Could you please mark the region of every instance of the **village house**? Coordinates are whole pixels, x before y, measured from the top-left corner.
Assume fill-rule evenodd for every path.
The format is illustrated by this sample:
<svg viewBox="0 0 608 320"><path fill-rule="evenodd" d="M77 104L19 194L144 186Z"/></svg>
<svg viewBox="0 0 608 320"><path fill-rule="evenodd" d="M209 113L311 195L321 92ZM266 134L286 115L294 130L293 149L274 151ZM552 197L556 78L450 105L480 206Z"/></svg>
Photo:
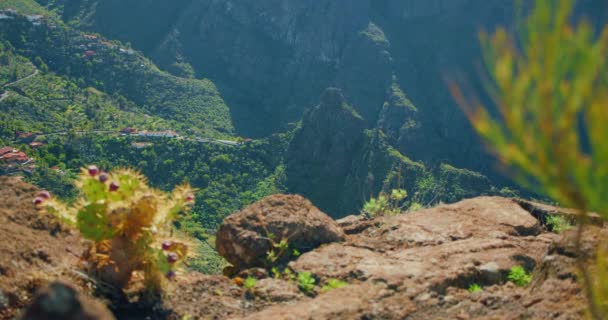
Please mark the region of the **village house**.
<svg viewBox="0 0 608 320"><path fill-rule="evenodd" d="M139 132L138 136L151 137L160 137L171 138L175 138L179 136L176 132L170 130L166 130L164 131L143 131Z"/></svg>
<svg viewBox="0 0 608 320"><path fill-rule="evenodd" d="M86 52L84 53L86 57L90 57L88 58L96 56L97 53L95 51L91 50L86 50L88 51L84 51Z"/></svg>
<svg viewBox="0 0 608 320"><path fill-rule="evenodd" d="M43 15L27 15L26 17L28 21L34 25L34 26L38 26L42 24L42 19L43 21L44 17Z"/></svg>
<svg viewBox="0 0 608 320"><path fill-rule="evenodd" d="M137 128L131 127L127 127L120 129L120 133L127 134L136 134L138 132Z"/></svg>
<svg viewBox="0 0 608 320"><path fill-rule="evenodd" d="M26 154L22 152L17 149L10 147L2 147L4 148L0 148L0 164L7 164L24 163L29 161L30 159Z"/></svg>
<svg viewBox="0 0 608 320"><path fill-rule="evenodd" d="M42 142L35 141L30 143L29 142L29 146L33 148L37 148L42 146L45 144Z"/></svg>
<svg viewBox="0 0 608 320"><path fill-rule="evenodd" d="M117 46L112 43L107 41L100 41L100 44L110 49L113 49Z"/></svg>

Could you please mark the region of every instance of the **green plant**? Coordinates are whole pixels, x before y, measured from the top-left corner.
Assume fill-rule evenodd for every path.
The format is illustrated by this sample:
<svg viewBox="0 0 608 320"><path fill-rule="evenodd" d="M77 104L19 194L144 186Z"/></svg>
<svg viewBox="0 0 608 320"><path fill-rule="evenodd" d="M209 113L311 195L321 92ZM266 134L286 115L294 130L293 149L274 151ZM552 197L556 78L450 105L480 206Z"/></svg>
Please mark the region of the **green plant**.
<svg viewBox="0 0 608 320"><path fill-rule="evenodd" d="M546 217L546 224L550 227L551 231L556 233L560 233L573 227L571 223L565 218L561 216L557 215L550 215Z"/></svg>
<svg viewBox="0 0 608 320"><path fill-rule="evenodd" d="M268 233L267 237L270 242L271 246L270 250L266 251L266 260L269 265L273 265L277 263L286 253L289 253L289 246L287 238L283 238L278 242L275 241L276 237L273 233Z"/></svg>
<svg viewBox="0 0 608 320"><path fill-rule="evenodd" d="M525 286L531 282L532 278L532 276L526 272L524 268L521 266L515 266L510 269L510 271L508 275L508 280L512 282L518 286L521 287Z"/></svg>
<svg viewBox="0 0 608 320"><path fill-rule="evenodd" d="M408 211L412 212L420 210L424 208L421 204L417 202L413 202L408 209Z"/></svg>
<svg viewBox="0 0 608 320"><path fill-rule="evenodd" d="M475 283L474 283L469 286L468 291L471 293L481 292L483 290L481 286Z"/></svg>
<svg viewBox="0 0 608 320"><path fill-rule="evenodd" d="M402 211L403 207L400 205L407 196L407 191L403 189L393 189L389 195L385 193L380 193L377 198L372 198L364 204L363 213L369 217L383 216L388 215L394 215L398 214Z"/></svg>
<svg viewBox="0 0 608 320"><path fill-rule="evenodd" d="M316 281L310 272L299 272L297 276L298 285L299 289L306 293L310 293L314 289L316 282Z"/></svg>
<svg viewBox="0 0 608 320"><path fill-rule="evenodd" d="M321 291L326 292L336 289L344 287L348 285L348 283L344 281L337 279L335 279L331 278L333 279L328 279L326 284L321 288Z"/></svg>
<svg viewBox="0 0 608 320"><path fill-rule="evenodd" d="M175 188L171 194L166 194L148 187L145 178L136 172L128 169L115 170L111 173L102 172L94 165L82 170L76 185L82 194L73 206L69 206L42 193L34 200L38 207L61 218L78 229L83 237L94 242L91 250L86 257L96 278L118 290L126 288L134 271L143 271L145 287L151 292L156 293L160 291L164 277L171 278L175 277L175 271L188 255L187 240L172 237L173 231L172 222L182 210L187 210L194 200L192 189L186 185Z"/></svg>
<svg viewBox="0 0 608 320"><path fill-rule="evenodd" d="M244 287L249 290L252 290L255 286L257 283L257 279L251 276L249 276L245 279L244 283Z"/></svg>
<svg viewBox="0 0 608 320"><path fill-rule="evenodd" d="M481 33L481 42L487 67L492 83L486 84L498 112L486 107L477 99L465 96L458 86L451 84L452 93L467 114L476 131L484 138L503 164L511 168L520 184L534 189L563 205L579 210L575 246L578 253L577 264L591 314L594 319L605 319L608 314L608 289L608 278L605 271L590 271L590 265L580 253L583 230L589 222L588 211L596 211L604 219L608 219L608 154L608 134L606 105L608 105L608 26L596 33L588 20L571 25L574 0L536 0L528 17L518 21L517 37L508 34L504 28L499 28L491 35ZM598 251L596 268L606 267L599 259L604 253Z"/></svg>

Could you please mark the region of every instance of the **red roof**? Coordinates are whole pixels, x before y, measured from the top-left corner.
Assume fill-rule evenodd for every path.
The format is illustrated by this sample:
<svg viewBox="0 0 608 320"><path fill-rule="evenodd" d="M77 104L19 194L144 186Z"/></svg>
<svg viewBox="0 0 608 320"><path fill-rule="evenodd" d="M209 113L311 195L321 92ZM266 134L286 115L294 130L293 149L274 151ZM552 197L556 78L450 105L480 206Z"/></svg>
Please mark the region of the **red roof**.
<svg viewBox="0 0 608 320"><path fill-rule="evenodd" d="M130 127L127 127L120 129L120 132L125 133L136 133L138 131L137 128Z"/></svg>
<svg viewBox="0 0 608 320"><path fill-rule="evenodd" d="M18 153L9 153L4 155L0 157L0 161L7 162L24 162L29 160L29 159L25 153L21 152L16 152Z"/></svg>
<svg viewBox="0 0 608 320"><path fill-rule="evenodd" d="M96 52L91 50L87 50L86 52L85 50L85 54L87 57L91 57L96 55Z"/></svg>
<svg viewBox="0 0 608 320"><path fill-rule="evenodd" d="M32 136L36 134L35 133L29 132L22 132L24 133L20 133L18 137L21 138L27 138Z"/></svg>
<svg viewBox="0 0 608 320"><path fill-rule="evenodd" d="M34 148L39 147L45 144L41 142L32 142L28 144L30 145L29 146Z"/></svg>
<svg viewBox="0 0 608 320"><path fill-rule="evenodd" d="M4 148L0 148L0 156L4 155L8 153L12 153L16 151L17 150L11 147L2 147Z"/></svg>

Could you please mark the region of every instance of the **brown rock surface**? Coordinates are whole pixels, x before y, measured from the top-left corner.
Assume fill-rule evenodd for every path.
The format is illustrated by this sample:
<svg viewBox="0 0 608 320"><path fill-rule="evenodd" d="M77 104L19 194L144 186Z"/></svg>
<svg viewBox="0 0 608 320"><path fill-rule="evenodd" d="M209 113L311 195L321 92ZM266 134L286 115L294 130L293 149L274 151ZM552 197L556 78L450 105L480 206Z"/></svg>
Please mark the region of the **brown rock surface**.
<svg viewBox="0 0 608 320"><path fill-rule="evenodd" d="M341 279L351 284L346 287L317 295L313 300L271 307L250 315L246 319L456 319L581 319L584 305L580 289L574 279L573 259L559 254L567 251L568 233L562 236L547 232L537 218L513 200L494 197L482 197L411 213L368 221L351 218L338 222L353 231L346 242L329 244L305 254L288 265L296 272L309 271L322 283L331 278ZM516 287L506 279L509 269L520 264L530 271L535 270L533 284L525 288ZM469 293L467 289L474 282L484 287L483 292ZM598 241L598 237L590 237L589 242ZM552 268L560 272L547 272ZM357 224L366 225L357 229Z"/></svg>
<svg viewBox="0 0 608 320"><path fill-rule="evenodd" d="M31 202L40 190L14 177L0 177L0 289L8 302L4 307L0 305L0 319L11 319L26 305L30 303L33 296L37 290L53 279L62 279L80 282L78 275L75 271L79 264L79 258L84 248L77 233L69 231L53 216L38 213Z"/></svg>
<svg viewBox="0 0 608 320"><path fill-rule="evenodd" d="M293 274L304 271L311 272L317 283L312 293L304 294L298 289L297 281L286 276L269 278L272 273L259 269L242 270L242 276L255 275L259 278L252 289L243 288L243 282L218 275L204 275L192 272L180 273L168 287L162 301L149 305L128 302L110 307L120 319L341 319L582 319L585 305L574 267L576 252L573 247L574 229L559 235L549 232L543 224L545 214L559 214L568 211L555 209L540 211L514 200L494 197L483 197L400 215L369 220L354 216L337 222L331 221L306 200L298 196L272 196L226 219L222 242L239 236L242 253L255 249L263 258L268 244L264 237L266 231L280 236L291 236L290 241L301 237L316 246L287 265ZM83 248L77 233L67 230L51 217L37 214L30 201L38 190L16 179L0 178L0 199L5 203L0 209L0 319L12 319L29 303L35 290L52 279L70 280L82 294L88 294L90 282L74 277L81 268L78 257ZM608 230L598 225L588 228L583 238L583 255L590 258L596 245L608 237ZM521 289L505 280L508 269L520 264L533 273L533 282ZM325 292L320 288L333 278L349 283L346 287ZM471 294L467 289L472 282L482 285L483 291ZM331 241L317 241L321 229Z"/></svg>
<svg viewBox="0 0 608 320"><path fill-rule="evenodd" d="M273 234L276 242L286 238L291 248L296 248L302 253L316 248L322 244L340 241L344 240L345 236L343 232L333 220L314 206L306 199L297 195L274 195L261 200L226 218L220 227L217 235L216 246L219 253L238 270L254 267L266 267L266 254L273 247L269 238Z"/></svg>

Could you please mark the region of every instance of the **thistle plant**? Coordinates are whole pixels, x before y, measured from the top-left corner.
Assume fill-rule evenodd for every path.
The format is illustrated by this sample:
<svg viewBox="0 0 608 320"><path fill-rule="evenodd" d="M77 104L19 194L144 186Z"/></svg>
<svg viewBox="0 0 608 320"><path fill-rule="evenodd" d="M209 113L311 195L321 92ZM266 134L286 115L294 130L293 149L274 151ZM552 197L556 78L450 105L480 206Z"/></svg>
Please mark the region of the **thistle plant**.
<svg viewBox="0 0 608 320"><path fill-rule="evenodd" d="M177 186L170 195L148 187L146 179L137 172L127 169L116 170L111 173L101 172L95 165L82 170L76 184L82 195L71 207L51 197L46 193L41 193L34 201L38 208L57 216L80 231L83 237L93 242L92 248L85 256L89 263L91 273L99 280L117 290L126 288L135 272L143 273L144 285L151 293L159 293L165 277L170 280L175 277L177 269L188 255L187 241L173 237L172 222L180 212L188 210L194 201L193 190L187 185Z"/></svg>

